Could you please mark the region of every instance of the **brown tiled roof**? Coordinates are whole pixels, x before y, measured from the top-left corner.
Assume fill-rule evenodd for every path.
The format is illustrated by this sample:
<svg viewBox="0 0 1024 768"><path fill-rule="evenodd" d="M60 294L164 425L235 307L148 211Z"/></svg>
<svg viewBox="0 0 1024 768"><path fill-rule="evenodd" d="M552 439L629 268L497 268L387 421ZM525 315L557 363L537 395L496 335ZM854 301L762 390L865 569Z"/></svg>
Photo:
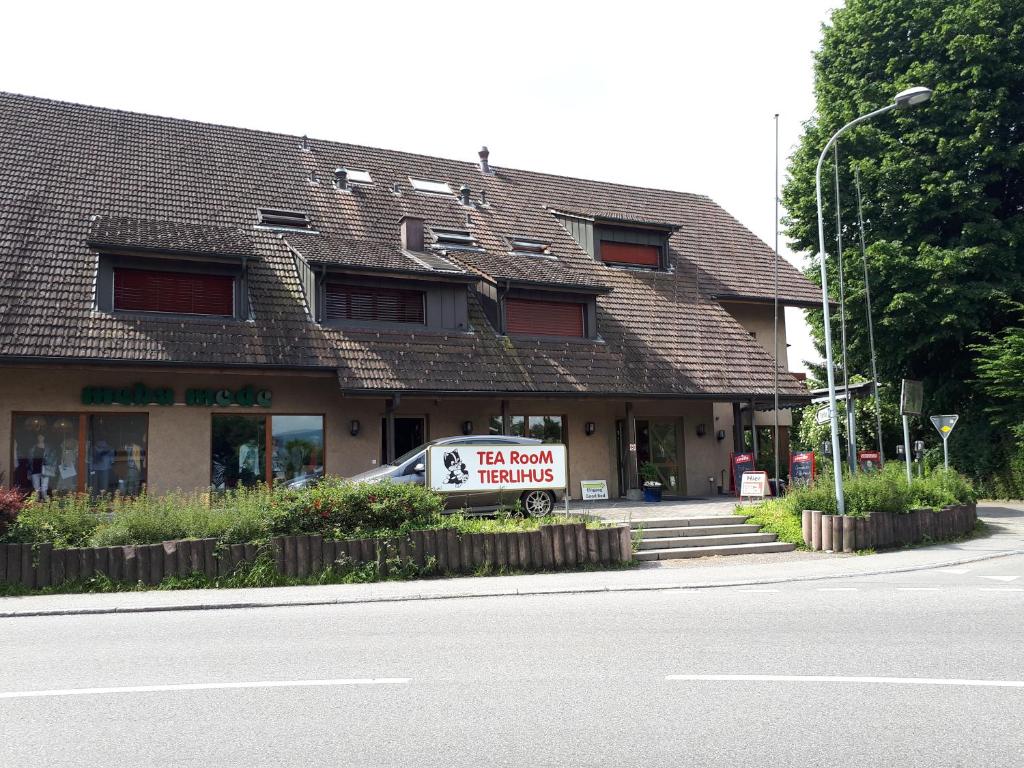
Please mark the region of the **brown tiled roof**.
<svg viewBox="0 0 1024 768"><path fill-rule="evenodd" d="M299 137L143 115L0 93L0 357L225 366L319 367L337 370L343 388L353 390L567 393L620 395L767 396L772 390L772 360L713 297L730 295L770 300L771 250L707 197L499 168L487 176L471 163L313 139L305 150ZM450 251L448 259L494 282L509 280L598 288L598 341L504 339L495 333L469 288L471 333L411 333L324 328L309 322L291 246L308 257L390 265L403 264L397 222L406 215L422 217L430 226L472 230L482 253ZM248 268L252 321L136 317L95 310L94 289L100 231L110 245L233 249L248 241L258 258ZM599 217L662 223L675 227L669 241L670 273L614 269L594 262L549 210L592 212ZM255 228L257 208L306 211L317 234L287 234ZM475 204L464 207L457 198L412 192L409 176L471 187ZM785 302L814 302L817 289L785 263L780 281ZM520 236L549 241L556 261L510 254L507 238ZM369 169L375 183L339 191L328 181L337 166ZM780 377L783 398L803 398L804 388L788 375Z"/></svg>
<svg viewBox="0 0 1024 768"><path fill-rule="evenodd" d="M356 272L381 272L429 276L439 279L454 278L471 279L469 273L453 262L453 271L439 271L432 269L409 253L402 250L399 242L386 243L376 241L326 237L312 234L296 234L286 236L284 240L290 248L296 251L311 264L334 266Z"/></svg>
<svg viewBox="0 0 1024 768"><path fill-rule="evenodd" d="M95 216L86 243L96 248L186 254L252 257L256 255L252 229L188 223L173 221L125 217Z"/></svg>

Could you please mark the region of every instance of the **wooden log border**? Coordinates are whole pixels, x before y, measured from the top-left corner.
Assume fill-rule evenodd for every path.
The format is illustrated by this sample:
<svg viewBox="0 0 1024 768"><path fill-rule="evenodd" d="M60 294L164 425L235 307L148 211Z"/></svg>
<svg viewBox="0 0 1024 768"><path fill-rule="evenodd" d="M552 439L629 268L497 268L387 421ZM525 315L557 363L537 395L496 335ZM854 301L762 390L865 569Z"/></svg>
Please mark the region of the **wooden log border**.
<svg viewBox="0 0 1024 768"><path fill-rule="evenodd" d="M280 575L305 579L336 563L357 568L372 563L384 576L393 562L424 569L431 564L433 573L464 574L485 570L502 572L576 569L582 566L609 566L631 561L633 556L631 530L625 525L588 529L584 523L541 525L539 530L501 533L462 534L450 529L415 531L397 539L327 540L318 535L284 536L272 538L264 548L251 544L222 545L215 539L165 541L157 544L86 548L56 549L50 544L0 544L0 583L35 589L100 575L115 581L156 585L169 576L184 578L197 573L211 580L226 577L266 552ZM967 520L963 513L956 520Z"/></svg>
<svg viewBox="0 0 1024 768"><path fill-rule="evenodd" d="M904 546L930 540L943 540L965 535L974 530L977 520L977 508L975 503L963 505L951 505L941 509L915 508L906 513L874 512L864 516L842 518L812 510L803 510L801 519L804 542L812 550L828 549L833 552L852 552L864 549Z"/></svg>

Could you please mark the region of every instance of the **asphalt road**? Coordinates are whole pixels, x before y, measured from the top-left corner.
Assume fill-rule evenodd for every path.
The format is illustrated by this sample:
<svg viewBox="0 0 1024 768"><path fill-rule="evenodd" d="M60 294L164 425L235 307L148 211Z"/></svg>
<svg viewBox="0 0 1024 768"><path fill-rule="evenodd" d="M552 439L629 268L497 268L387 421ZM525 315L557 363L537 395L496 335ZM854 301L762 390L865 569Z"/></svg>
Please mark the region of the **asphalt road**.
<svg viewBox="0 0 1024 768"><path fill-rule="evenodd" d="M0 766L577 766L987 766L1024 766L1024 557L1015 555L946 569L882 576L749 587L143 614L0 619ZM692 679L737 674L744 679Z"/></svg>

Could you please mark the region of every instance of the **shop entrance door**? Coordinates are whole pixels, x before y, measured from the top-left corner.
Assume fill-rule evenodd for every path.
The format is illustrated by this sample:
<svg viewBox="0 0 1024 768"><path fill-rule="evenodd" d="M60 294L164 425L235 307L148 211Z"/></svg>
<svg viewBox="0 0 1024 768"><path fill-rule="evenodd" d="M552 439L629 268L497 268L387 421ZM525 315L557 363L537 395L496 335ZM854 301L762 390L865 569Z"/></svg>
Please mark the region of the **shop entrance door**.
<svg viewBox="0 0 1024 768"><path fill-rule="evenodd" d="M664 493L674 495L684 493L682 480L677 423L671 422L636 420L638 463L639 467L649 462L656 468Z"/></svg>
<svg viewBox="0 0 1024 768"><path fill-rule="evenodd" d="M425 419L421 417L394 417L395 448L394 457L400 457L425 442ZM387 463L388 448L387 443L387 425L386 418L381 418L381 464Z"/></svg>

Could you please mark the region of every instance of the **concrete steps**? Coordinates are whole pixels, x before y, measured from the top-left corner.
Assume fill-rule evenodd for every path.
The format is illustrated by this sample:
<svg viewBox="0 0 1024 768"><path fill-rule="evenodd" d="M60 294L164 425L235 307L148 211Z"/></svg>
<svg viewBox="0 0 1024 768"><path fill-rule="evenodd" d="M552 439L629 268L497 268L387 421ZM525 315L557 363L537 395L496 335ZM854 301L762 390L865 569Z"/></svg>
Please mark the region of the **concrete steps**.
<svg viewBox="0 0 1024 768"><path fill-rule="evenodd" d="M721 555L784 552L793 550L796 545L786 542L778 542L775 533L762 533L758 526L748 524L743 516L717 516L696 518L671 518L631 521L630 526L634 533L634 539L639 539L638 550L633 556L638 560L647 561Z"/></svg>

